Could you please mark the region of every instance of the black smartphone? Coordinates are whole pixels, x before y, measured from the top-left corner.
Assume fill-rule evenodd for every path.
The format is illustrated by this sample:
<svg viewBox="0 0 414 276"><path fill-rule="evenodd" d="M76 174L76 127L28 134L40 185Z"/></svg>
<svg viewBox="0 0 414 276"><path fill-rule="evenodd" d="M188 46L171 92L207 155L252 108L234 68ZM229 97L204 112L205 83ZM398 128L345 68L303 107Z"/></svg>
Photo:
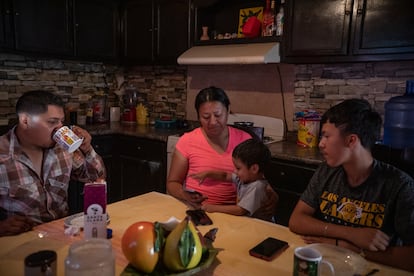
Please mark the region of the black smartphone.
<svg viewBox="0 0 414 276"><path fill-rule="evenodd" d="M196 224L194 225L210 225L213 223L209 216L208 216L204 210L203 210L197 209L199 210L188 210L187 209L186 214L190 216L192 221Z"/></svg>
<svg viewBox="0 0 414 276"><path fill-rule="evenodd" d="M269 237L268 237L257 245L251 249L249 250L249 254L252 256L263 259L267 261L270 261L283 252L289 246L287 242L275 238Z"/></svg>

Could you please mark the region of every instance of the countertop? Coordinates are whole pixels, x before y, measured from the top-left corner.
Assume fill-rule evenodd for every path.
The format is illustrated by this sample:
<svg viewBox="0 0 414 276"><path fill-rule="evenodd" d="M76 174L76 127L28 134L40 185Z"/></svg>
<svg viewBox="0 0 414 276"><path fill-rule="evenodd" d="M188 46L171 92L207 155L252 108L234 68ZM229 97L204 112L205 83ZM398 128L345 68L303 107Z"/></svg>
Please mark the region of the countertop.
<svg viewBox="0 0 414 276"><path fill-rule="evenodd" d="M99 124L82 126L86 129L93 135L118 134L128 135L137 137L157 140L166 142L169 135L177 135L188 131L198 126L198 122L189 122L188 128L172 129L160 129L153 126L145 125L140 125L128 123L113 122L109 124ZM313 165L318 165L324 160L318 148L308 148L300 146L296 144L296 136L292 133L287 134L288 140L267 144L274 158L296 162L300 162Z"/></svg>

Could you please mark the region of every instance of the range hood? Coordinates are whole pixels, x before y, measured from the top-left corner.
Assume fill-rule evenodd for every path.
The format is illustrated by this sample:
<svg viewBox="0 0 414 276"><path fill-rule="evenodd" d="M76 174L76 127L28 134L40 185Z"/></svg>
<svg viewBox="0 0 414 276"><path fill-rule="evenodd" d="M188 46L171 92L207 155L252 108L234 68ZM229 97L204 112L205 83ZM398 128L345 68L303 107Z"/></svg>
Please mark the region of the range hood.
<svg viewBox="0 0 414 276"><path fill-rule="evenodd" d="M220 45L214 45L198 46L190 48L180 56L177 59L178 64L185 65L209 65L232 64L255 64L280 63L279 42L269 42L267 43L232 44Z"/></svg>

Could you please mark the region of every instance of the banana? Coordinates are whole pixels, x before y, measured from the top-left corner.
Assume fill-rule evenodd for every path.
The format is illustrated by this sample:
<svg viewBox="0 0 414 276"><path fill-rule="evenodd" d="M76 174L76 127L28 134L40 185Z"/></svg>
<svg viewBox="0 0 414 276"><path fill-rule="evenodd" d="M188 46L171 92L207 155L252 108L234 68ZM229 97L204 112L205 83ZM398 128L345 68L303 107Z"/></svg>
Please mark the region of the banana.
<svg viewBox="0 0 414 276"><path fill-rule="evenodd" d="M167 237L164 248L163 256L163 260L164 264L169 270L174 271L180 271L190 269L198 265L201 259L202 255L202 246L200 238L194 225L192 221L187 216L183 221L179 223Z"/></svg>

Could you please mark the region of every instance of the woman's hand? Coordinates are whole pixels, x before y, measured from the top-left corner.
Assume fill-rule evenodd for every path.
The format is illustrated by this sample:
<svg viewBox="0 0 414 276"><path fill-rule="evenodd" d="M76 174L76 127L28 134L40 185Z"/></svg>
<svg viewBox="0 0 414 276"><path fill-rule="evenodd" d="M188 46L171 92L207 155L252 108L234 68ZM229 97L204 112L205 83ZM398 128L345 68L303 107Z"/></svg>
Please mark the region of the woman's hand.
<svg viewBox="0 0 414 276"><path fill-rule="evenodd" d="M185 191L184 189L184 194L185 200L189 205L195 209L200 209L203 201L207 199L207 197L196 191Z"/></svg>

